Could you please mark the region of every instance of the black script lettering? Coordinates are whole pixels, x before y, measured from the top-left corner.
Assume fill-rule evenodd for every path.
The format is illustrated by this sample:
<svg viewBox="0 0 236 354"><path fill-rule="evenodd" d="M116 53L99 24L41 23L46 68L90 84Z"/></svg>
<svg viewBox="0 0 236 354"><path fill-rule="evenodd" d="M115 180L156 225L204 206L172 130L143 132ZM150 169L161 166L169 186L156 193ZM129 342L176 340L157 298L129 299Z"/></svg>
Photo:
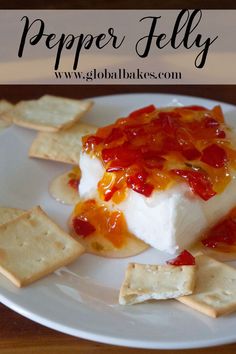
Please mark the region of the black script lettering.
<svg viewBox="0 0 236 354"><path fill-rule="evenodd" d="M122 44L126 36L123 36L120 40L114 33L114 28L109 28L106 33L102 33L97 35L87 34L82 33L77 36L70 34L67 35L63 33L59 36L54 33L49 34L45 33L45 24L43 20L37 19L30 23L29 19L26 15L20 20L25 22L18 52L18 56L22 57L27 39L30 45L35 45L39 43L42 38L44 39L46 48L51 49L55 48L57 49L56 53L54 69L58 70L63 52L64 49L69 50L74 49L75 51L74 57L73 70L76 70L78 65L80 56L82 49L89 50L93 46L100 50L109 44L115 49L118 49ZM29 33L34 29L33 35Z"/></svg>
<svg viewBox="0 0 236 354"><path fill-rule="evenodd" d="M37 35L31 37L29 42L30 42L31 45L36 45L40 40L41 39L44 32L44 22L40 19L38 19L34 20L29 26L29 20L27 16L23 16L21 20L25 20L25 24L21 39L19 48L18 52L18 56L21 57L22 57L25 45L26 38L31 27L37 23L40 25L39 30Z"/></svg>
<svg viewBox="0 0 236 354"><path fill-rule="evenodd" d="M147 17L143 17L140 21L141 22L144 20L148 19L152 19L152 21L148 35L141 38L140 38L136 44L135 49L136 47L136 52L139 56L140 57L144 58L148 56L152 43L153 38L157 38L159 36L154 35L155 30L156 28L157 20L161 18L161 16L157 17L145 16ZM142 54L140 50L139 51L139 46L142 45L143 41L145 44L145 46ZM146 40L146 44L145 42Z"/></svg>
<svg viewBox="0 0 236 354"><path fill-rule="evenodd" d="M208 38L205 41L202 34L198 33L195 36L193 32L197 29L197 28L201 21L202 17L202 10L193 10L191 14L189 10L181 10L176 19L171 37L167 40L167 35L164 33L157 34L156 31L157 23L161 16L156 17L154 16L148 16L144 17L139 21L141 22L144 20L151 20L151 22L148 34L139 39L135 45L135 49L138 56L142 58L146 58L151 50L153 41L155 40L155 45L158 49L162 49L168 45L170 45L173 49L177 49L182 46L187 49L191 49L193 47L202 48L195 59L194 65L198 68L203 68L206 62L206 61L210 46L215 42L218 37L217 35L214 39Z"/></svg>
<svg viewBox="0 0 236 354"><path fill-rule="evenodd" d="M204 42L201 42L203 35L198 33L191 43L191 39L190 36L198 26L200 24L202 17L202 10L195 10L190 14L189 10L182 10L178 16L175 24L171 39L171 46L175 49L179 48L182 44L186 49L190 49L195 46L198 48L204 47L199 53L196 58L194 63L197 68L202 68L204 67L209 49L212 43L215 42L218 36L211 40L211 38L207 38ZM186 25L186 29L182 40L177 44L178 35L182 30ZM180 26L182 18L186 13L187 17L182 26Z"/></svg>

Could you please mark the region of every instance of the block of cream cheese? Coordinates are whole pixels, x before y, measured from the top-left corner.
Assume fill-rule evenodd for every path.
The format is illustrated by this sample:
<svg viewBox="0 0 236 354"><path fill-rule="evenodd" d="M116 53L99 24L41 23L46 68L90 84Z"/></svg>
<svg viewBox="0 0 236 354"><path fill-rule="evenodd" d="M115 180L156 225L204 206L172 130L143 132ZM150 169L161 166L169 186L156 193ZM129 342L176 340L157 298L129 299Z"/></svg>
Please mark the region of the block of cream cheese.
<svg viewBox="0 0 236 354"><path fill-rule="evenodd" d="M127 198L121 204L113 204L109 202L109 207L123 211L130 232L148 244L157 249L163 251L173 254L183 249L187 248L197 240L201 234L205 230L227 214L236 204L236 178L232 178L232 180L223 193L215 196L206 202L192 193L186 184L178 184L168 190L155 192L148 198L132 190L128 190ZM79 193L82 198L98 198L97 185L105 171L103 166L100 160L85 153L81 153L80 159L81 177L79 188Z"/></svg>

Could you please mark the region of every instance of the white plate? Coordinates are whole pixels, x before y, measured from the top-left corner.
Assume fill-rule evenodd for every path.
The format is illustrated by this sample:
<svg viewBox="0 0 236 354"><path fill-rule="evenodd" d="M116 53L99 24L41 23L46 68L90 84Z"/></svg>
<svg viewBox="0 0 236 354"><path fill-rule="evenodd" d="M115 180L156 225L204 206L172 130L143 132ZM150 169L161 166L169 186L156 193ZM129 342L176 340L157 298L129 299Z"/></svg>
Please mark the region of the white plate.
<svg viewBox="0 0 236 354"><path fill-rule="evenodd" d="M236 341L236 314L216 319L212 319L189 308L173 300L153 303L149 303L128 307L118 306L118 293L127 263L131 261L151 263L157 263L165 260L166 255L152 249L136 257L121 260L100 258L92 255L84 255L73 264L23 289L17 289L6 279L0 275L0 301L7 306L20 314L53 329L76 336L101 342L132 347L173 349L182 348L191 348L216 345ZM23 208L27 209L39 204L44 208L55 221L65 228L71 208L58 203L51 198L48 192L48 185L53 178L68 169L66 165L53 162L27 158L27 152L36 132L17 127L12 127L0 133L0 205ZM94 98L95 104L94 109L88 115L86 120L92 123L100 125L109 123L116 118L127 114L132 110L152 103L161 106L181 104L186 105L203 105L211 107L219 102L192 97L154 94L129 94ZM221 103L227 118L236 125L234 115L236 107Z"/></svg>

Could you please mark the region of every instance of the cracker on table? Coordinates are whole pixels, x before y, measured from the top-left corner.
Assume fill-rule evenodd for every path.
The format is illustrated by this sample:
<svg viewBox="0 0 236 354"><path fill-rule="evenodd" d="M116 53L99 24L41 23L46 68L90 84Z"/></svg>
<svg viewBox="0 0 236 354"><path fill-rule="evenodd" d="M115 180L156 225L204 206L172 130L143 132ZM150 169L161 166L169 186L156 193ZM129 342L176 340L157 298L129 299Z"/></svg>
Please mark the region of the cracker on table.
<svg viewBox="0 0 236 354"><path fill-rule="evenodd" d="M36 100L21 101L3 115L3 119L12 120L17 125L36 130L53 132L68 128L75 124L92 106L92 101L84 100L78 100L59 97L48 95L46 95Z"/></svg>
<svg viewBox="0 0 236 354"><path fill-rule="evenodd" d="M196 286L194 294L178 298L179 301L191 307L192 308L212 317L216 317L236 311L236 269L230 266L204 255L200 255L195 257L197 266L196 277Z"/></svg>
<svg viewBox="0 0 236 354"><path fill-rule="evenodd" d="M195 283L195 266L184 266L162 265L148 265L144 264L130 263L127 268L124 281L120 290L119 299L119 303L123 305L129 305L138 303L152 299L156 299L157 300L174 298L184 295L192 294Z"/></svg>
<svg viewBox="0 0 236 354"><path fill-rule="evenodd" d="M45 276L59 268L68 264L80 256L84 251L84 247L56 225L43 211L40 207L36 207L13 220L0 226L0 273L5 276L17 286L21 287L31 283L40 278Z"/></svg>
<svg viewBox="0 0 236 354"><path fill-rule="evenodd" d="M13 208L4 207L0 207L0 225L8 222L25 213L25 211L21 209Z"/></svg>
<svg viewBox="0 0 236 354"><path fill-rule="evenodd" d="M96 131L97 127L81 123L77 123L77 124L70 128L66 130L55 133L43 132L39 132L36 138L33 142L30 148L29 152L29 156L32 157L45 159L72 164L78 164L79 162L80 153L82 148L82 142L81 138L85 135L92 134Z"/></svg>

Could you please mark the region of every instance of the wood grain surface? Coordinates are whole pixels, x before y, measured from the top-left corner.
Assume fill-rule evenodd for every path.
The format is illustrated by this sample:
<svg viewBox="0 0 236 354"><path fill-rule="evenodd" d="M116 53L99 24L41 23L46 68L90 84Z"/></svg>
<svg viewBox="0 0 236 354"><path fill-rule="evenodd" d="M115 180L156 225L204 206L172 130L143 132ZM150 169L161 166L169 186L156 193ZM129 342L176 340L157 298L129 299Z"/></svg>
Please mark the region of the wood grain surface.
<svg viewBox="0 0 236 354"><path fill-rule="evenodd" d="M232 344L224 346L189 350L178 350L174 351L170 350L149 350L112 346L84 340L76 338L54 331L30 321L0 305L0 354L40 354L44 353L49 354L118 354L150 354L154 353L163 354L232 354L236 352L236 344Z"/></svg>
<svg viewBox="0 0 236 354"><path fill-rule="evenodd" d="M146 350L140 349L124 348L92 342L72 337L47 328L33 322L19 315L0 304L0 353L3 354L36 354L47 353L68 354L79 353L104 354L108 353L117 354L146 354L155 352L159 353L167 354L174 353L170 350L165 351L163 350ZM114 86L61 86L0 86L0 99L3 98L16 102L22 99L30 99L38 97L44 94L52 94L75 98L84 98L102 95L137 92L141 92L170 93L204 97L235 104L236 106L236 86L180 86ZM223 354L236 353L236 344L232 344L219 347L189 350L179 350L173 352L178 354L182 353L189 354L197 353L200 354Z"/></svg>

